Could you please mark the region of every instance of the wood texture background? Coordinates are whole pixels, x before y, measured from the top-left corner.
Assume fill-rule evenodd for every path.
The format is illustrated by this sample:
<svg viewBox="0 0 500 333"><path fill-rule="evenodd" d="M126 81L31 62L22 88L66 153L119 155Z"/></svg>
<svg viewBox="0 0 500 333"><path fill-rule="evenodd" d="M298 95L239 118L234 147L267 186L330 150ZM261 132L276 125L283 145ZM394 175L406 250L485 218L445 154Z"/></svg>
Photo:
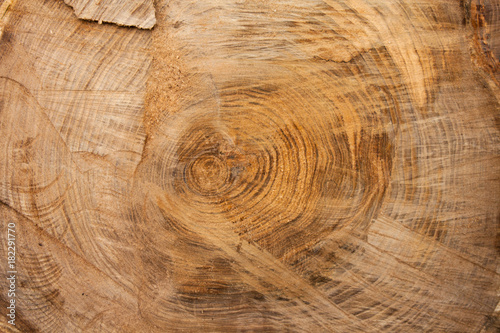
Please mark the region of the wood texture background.
<svg viewBox="0 0 500 333"><path fill-rule="evenodd" d="M6 308L7 223L17 224L17 326L8 325L6 315L0 315L0 329L7 332L231 332L235 331L344 332L496 332L500 329L499 228L500 175L499 108L500 2L483 0L389 0L255 0L156 1L154 15L149 1L70 1L75 10L60 0L4 0L0 10L0 232L0 306ZM76 17L115 23L103 25Z"/></svg>

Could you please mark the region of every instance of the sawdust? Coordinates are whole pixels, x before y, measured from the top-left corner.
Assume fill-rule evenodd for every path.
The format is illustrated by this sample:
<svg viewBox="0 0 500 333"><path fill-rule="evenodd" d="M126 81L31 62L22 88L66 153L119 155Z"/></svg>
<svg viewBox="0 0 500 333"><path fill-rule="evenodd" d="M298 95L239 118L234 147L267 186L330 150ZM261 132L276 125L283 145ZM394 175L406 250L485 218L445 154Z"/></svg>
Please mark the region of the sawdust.
<svg viewBox="0 0 500 333"><path fill-rule="evenodd" d="M152 67L146 90L144 124L147 134L152 133L165 115L174 113L178 106L178 102L180 98L180 93L186 85L186 72L185 65L182 60L182 55L177 46L177 42L171 37L169 24L163 17L159 17L158 24L153 33L153 43L151 51L152 59Z"/></svg>

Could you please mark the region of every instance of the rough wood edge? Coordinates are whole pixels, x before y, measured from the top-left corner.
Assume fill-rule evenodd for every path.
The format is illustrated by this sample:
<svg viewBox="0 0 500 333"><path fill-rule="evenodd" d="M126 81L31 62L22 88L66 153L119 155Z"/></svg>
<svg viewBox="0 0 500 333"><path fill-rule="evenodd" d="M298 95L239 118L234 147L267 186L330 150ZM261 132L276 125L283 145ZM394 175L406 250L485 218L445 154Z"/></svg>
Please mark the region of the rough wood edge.
<svg viewBox="0 0 500 333"><path fill-rule="evenodd" d="M95 21L100 24L105 23L110 23L122 26L134 27L147 30L151 29L156 25L155 10L152 0L143 0L143 4L136 5L134 0L126 0L118 4L110 0L99 1L89 0L64 0L64 3L71 7L76 16L80 19L91 21ZM147 15L143 15L137 14L138 10L142 5L146 6Z"/></svg>

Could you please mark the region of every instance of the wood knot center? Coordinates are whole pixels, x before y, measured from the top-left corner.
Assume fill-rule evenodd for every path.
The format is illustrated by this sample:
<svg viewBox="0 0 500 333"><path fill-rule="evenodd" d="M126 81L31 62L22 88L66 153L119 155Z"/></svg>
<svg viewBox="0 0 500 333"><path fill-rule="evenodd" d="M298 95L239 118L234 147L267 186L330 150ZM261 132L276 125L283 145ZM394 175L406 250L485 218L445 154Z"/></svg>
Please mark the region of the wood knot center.
<svg viewBox="0 0 500 333"><path fill-rule="evenodd" d="M217 156L205 154L195 159L191 164L188 165L187 179L186 180L190 189L205 195L215 194L221 191L225 184L227 184L230 174L228 166L224 159Z"/></svg>

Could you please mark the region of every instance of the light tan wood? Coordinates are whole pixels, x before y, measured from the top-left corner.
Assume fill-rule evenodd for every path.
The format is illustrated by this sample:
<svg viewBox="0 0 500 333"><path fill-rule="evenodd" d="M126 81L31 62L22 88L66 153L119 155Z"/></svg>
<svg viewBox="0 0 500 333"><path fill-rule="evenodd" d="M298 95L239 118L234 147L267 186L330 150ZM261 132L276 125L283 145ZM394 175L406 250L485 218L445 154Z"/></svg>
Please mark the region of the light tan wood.
<svg viewBox="0 0 500 333"><path fill-rule="evenodd" d="M70 7L59 1L24 0L4 3L0 47L0 234L6 235L8 223L16 224L17 316L15 328L2 313L0 329L24 332L222 332L245 331L340 332L496 332L500 327L499 232L500 167L498 77L498 1L463 1L286 0L274 1L156 1L156 26L150 30L77 20ZM7 238L2 236L0 254L1 290L7 290ZM9 300L3 291L0 303L5 310Z"/></svg>
<svg viewBox="0 0 500 333"><path fill-rule="evenodd" d="M145 29L152 29L156 22L155 13L152 0L64 0L67 4L73 8L77 17L83 19L96 21L100 23L107 22L125 26L134 26Z"/></svg>

